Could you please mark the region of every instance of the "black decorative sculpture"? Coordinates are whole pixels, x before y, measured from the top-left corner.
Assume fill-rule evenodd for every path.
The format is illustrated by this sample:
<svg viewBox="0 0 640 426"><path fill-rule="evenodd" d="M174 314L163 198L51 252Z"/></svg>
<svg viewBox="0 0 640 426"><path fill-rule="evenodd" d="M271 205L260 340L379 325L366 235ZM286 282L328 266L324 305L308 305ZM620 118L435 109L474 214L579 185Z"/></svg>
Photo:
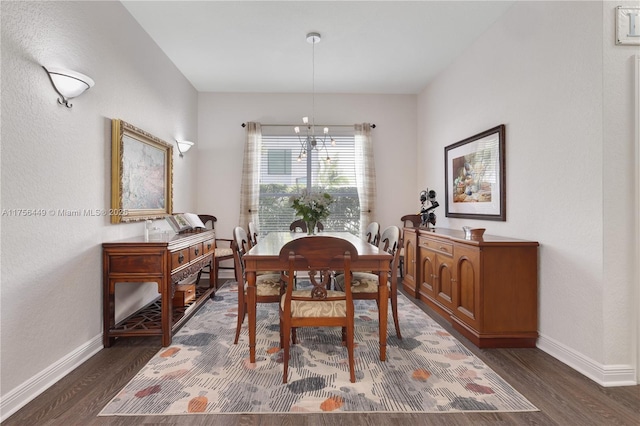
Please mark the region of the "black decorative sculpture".
<svg viewBox="0 0 640 426"><path fill-rule="evenodd" d="M436 214L432 211L440 205L435 199L437 193L433 190L423 190L420 194L420 199L422 206L420 213L422 222L420 225L429 229L429 224L435 226L436 222ZM425 204L428 200L431 205L429 207L425 207Z"/></svg>

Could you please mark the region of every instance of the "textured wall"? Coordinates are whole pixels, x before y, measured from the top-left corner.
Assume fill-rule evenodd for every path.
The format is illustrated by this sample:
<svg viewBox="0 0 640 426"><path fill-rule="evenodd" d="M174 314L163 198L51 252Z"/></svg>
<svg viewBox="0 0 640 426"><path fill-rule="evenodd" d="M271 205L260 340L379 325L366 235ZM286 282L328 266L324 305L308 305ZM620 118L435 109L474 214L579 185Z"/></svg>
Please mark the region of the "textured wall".
<svg viewBox="0 0 640 426"><path fill-rule="evenodd" d="M207 197L198 197L198 210L204 212L211 212L219 218L218 233L229 238L239 219L241 168L246 132L240 123L253 121L269 124L282 124L301 123L302 116L310 114L311 94L247 94L201 93L199 97L199 180L207 182L225 182L211 187ZM377 127L372 132L377 179L377 220L383 226L400 225L400 217L419 208L419 195L410 183L416 180L416 166L413 160L416 149L416 95L334 95L316 94L316 123L337 124L353 124L359 122L375 123Z"/></svg>
<svg viewBox="0 0 640 426"><path fill-rule="evenodd" d="M464 224L487 228L487 233L539 241L539 330L543 349L551 351L595 379L616 381L606 373L611 369L628 378L633 375L637 327L634 269L631 261L634 251L633 221L638 212L633 209L634 183L622 177L634 176L631 56L635 48L614 46L613 18L615 5L597 2L516 2L505 15L420 94L418 101L418 161L433 157L442 158L443 147L501 123L506 124L507 222L495 222L452 219L440 222L456 229ZM418 179L430 181L440 192L444 190L444 169L440 161L435 168L419 171Z"/></svg>
<svg viewBox="0 0 640 426"><path fill-rule="evenodd" d="M172 144L174 136L195 139L197 130L197 93L118 2L2 2L1 137L2 209L108 209L110 205L110 164L111 118L121 118ZM111 225L108 217L67 217L50 214L32 217L5 215L1 217L1 256L2 274L1 297L1 382L3 405L11 391L94 339L99 339L102 332L102 287L101 242L142 234L142 223ZM73 69L91 76L96 86L74 101L72 110L58 105L56 95L41 65ZM181 189L195 184L196 155L179 159L174 153L174 208L195 209L195 192ZM140 292L124 285L122 291L131 293L133 303L139 304L156 292L146 286Z"/></svg>

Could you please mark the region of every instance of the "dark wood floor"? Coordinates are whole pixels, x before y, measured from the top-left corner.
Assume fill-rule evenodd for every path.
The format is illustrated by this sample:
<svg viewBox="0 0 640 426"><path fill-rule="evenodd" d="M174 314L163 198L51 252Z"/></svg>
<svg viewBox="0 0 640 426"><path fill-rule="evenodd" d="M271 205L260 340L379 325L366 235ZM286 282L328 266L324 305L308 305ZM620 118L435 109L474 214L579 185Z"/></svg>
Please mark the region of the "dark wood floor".
<svg viewBox="0 0 640 426"><path fill-rule="evenodd" d="M2 423L6 426L45 425L108 425L112 426L143 425L304 425L378 425L386 424L409 425L577 425L584 426L623 425L640 426L640 386L609 388L603 388L545 353L537 349L478 349L457 333L445 322L421 303L416 303L435 319L538 408L540 412L520 413L421 414L332 414L252 415L219 415L96 417L100 411L128 382L160 348L160 338L120 339L110 348L101 351L63 379Z"/></svg>

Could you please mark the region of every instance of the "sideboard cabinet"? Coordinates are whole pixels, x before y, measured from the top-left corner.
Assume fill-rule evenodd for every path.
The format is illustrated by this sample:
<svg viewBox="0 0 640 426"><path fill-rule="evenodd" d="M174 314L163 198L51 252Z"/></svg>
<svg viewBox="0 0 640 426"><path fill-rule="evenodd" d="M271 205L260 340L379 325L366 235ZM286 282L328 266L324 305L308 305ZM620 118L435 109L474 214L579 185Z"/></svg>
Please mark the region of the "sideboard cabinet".
<svg viewBox="0 0 640 426"><path fill-rule="evenodd" d="M161 336L162 346L170 346L174 332L186 322L208 298L214 294L213 280L209 280L209 286L195 286L196 295L194 300L179 306L173 306L173 299L178 283L198 273L206 266L211 266L215 249L215 231L206 231L173 235L161 241L146 241L142 236L119 241L103 243L103 347L109 347L117 337L147 336ZM133 282L138 283L157 282L159 298L123 320L115 324L115 291L116 283Z"/></svg>
<svg viewBox="0 0 640 426"><path fill-rule="evenodd" d="M418 288L416 278L417 247L418 239L417 235L418 231L418 228L404 228L403 233L403 242L402 281L403 289L416 298L418 297Z"/></svg>
<svg viewBox="0 0 640 426"><path fill-rule="evenodd" d="M537 298L538 266L538 242L486 235L479 239L465 239L463 231L447 229L426 230L418 228L417 267L414 279L418 286L418 297L443 317L447 318L458 331L479 347L534 347L538 336ZM405 236L408 231L416 228L405 228Z"/></svg>

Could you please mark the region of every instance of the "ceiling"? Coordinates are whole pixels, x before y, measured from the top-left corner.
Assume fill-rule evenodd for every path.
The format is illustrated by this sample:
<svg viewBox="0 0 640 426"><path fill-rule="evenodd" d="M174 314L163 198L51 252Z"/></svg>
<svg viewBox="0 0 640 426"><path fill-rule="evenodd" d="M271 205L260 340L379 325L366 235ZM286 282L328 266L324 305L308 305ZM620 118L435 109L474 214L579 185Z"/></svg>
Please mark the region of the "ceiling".
<svg viewBox="0 0 640 426"><path fill-rule="evenodd" d="M123 1L124 6L199 92L308 93L313 92L314 46L306 41L306 34L313 31L321 33L322 41L315 45L315 93L415 94L420 92L434 76L460 55L512 5L513 1L217 1Z"/></svg>

